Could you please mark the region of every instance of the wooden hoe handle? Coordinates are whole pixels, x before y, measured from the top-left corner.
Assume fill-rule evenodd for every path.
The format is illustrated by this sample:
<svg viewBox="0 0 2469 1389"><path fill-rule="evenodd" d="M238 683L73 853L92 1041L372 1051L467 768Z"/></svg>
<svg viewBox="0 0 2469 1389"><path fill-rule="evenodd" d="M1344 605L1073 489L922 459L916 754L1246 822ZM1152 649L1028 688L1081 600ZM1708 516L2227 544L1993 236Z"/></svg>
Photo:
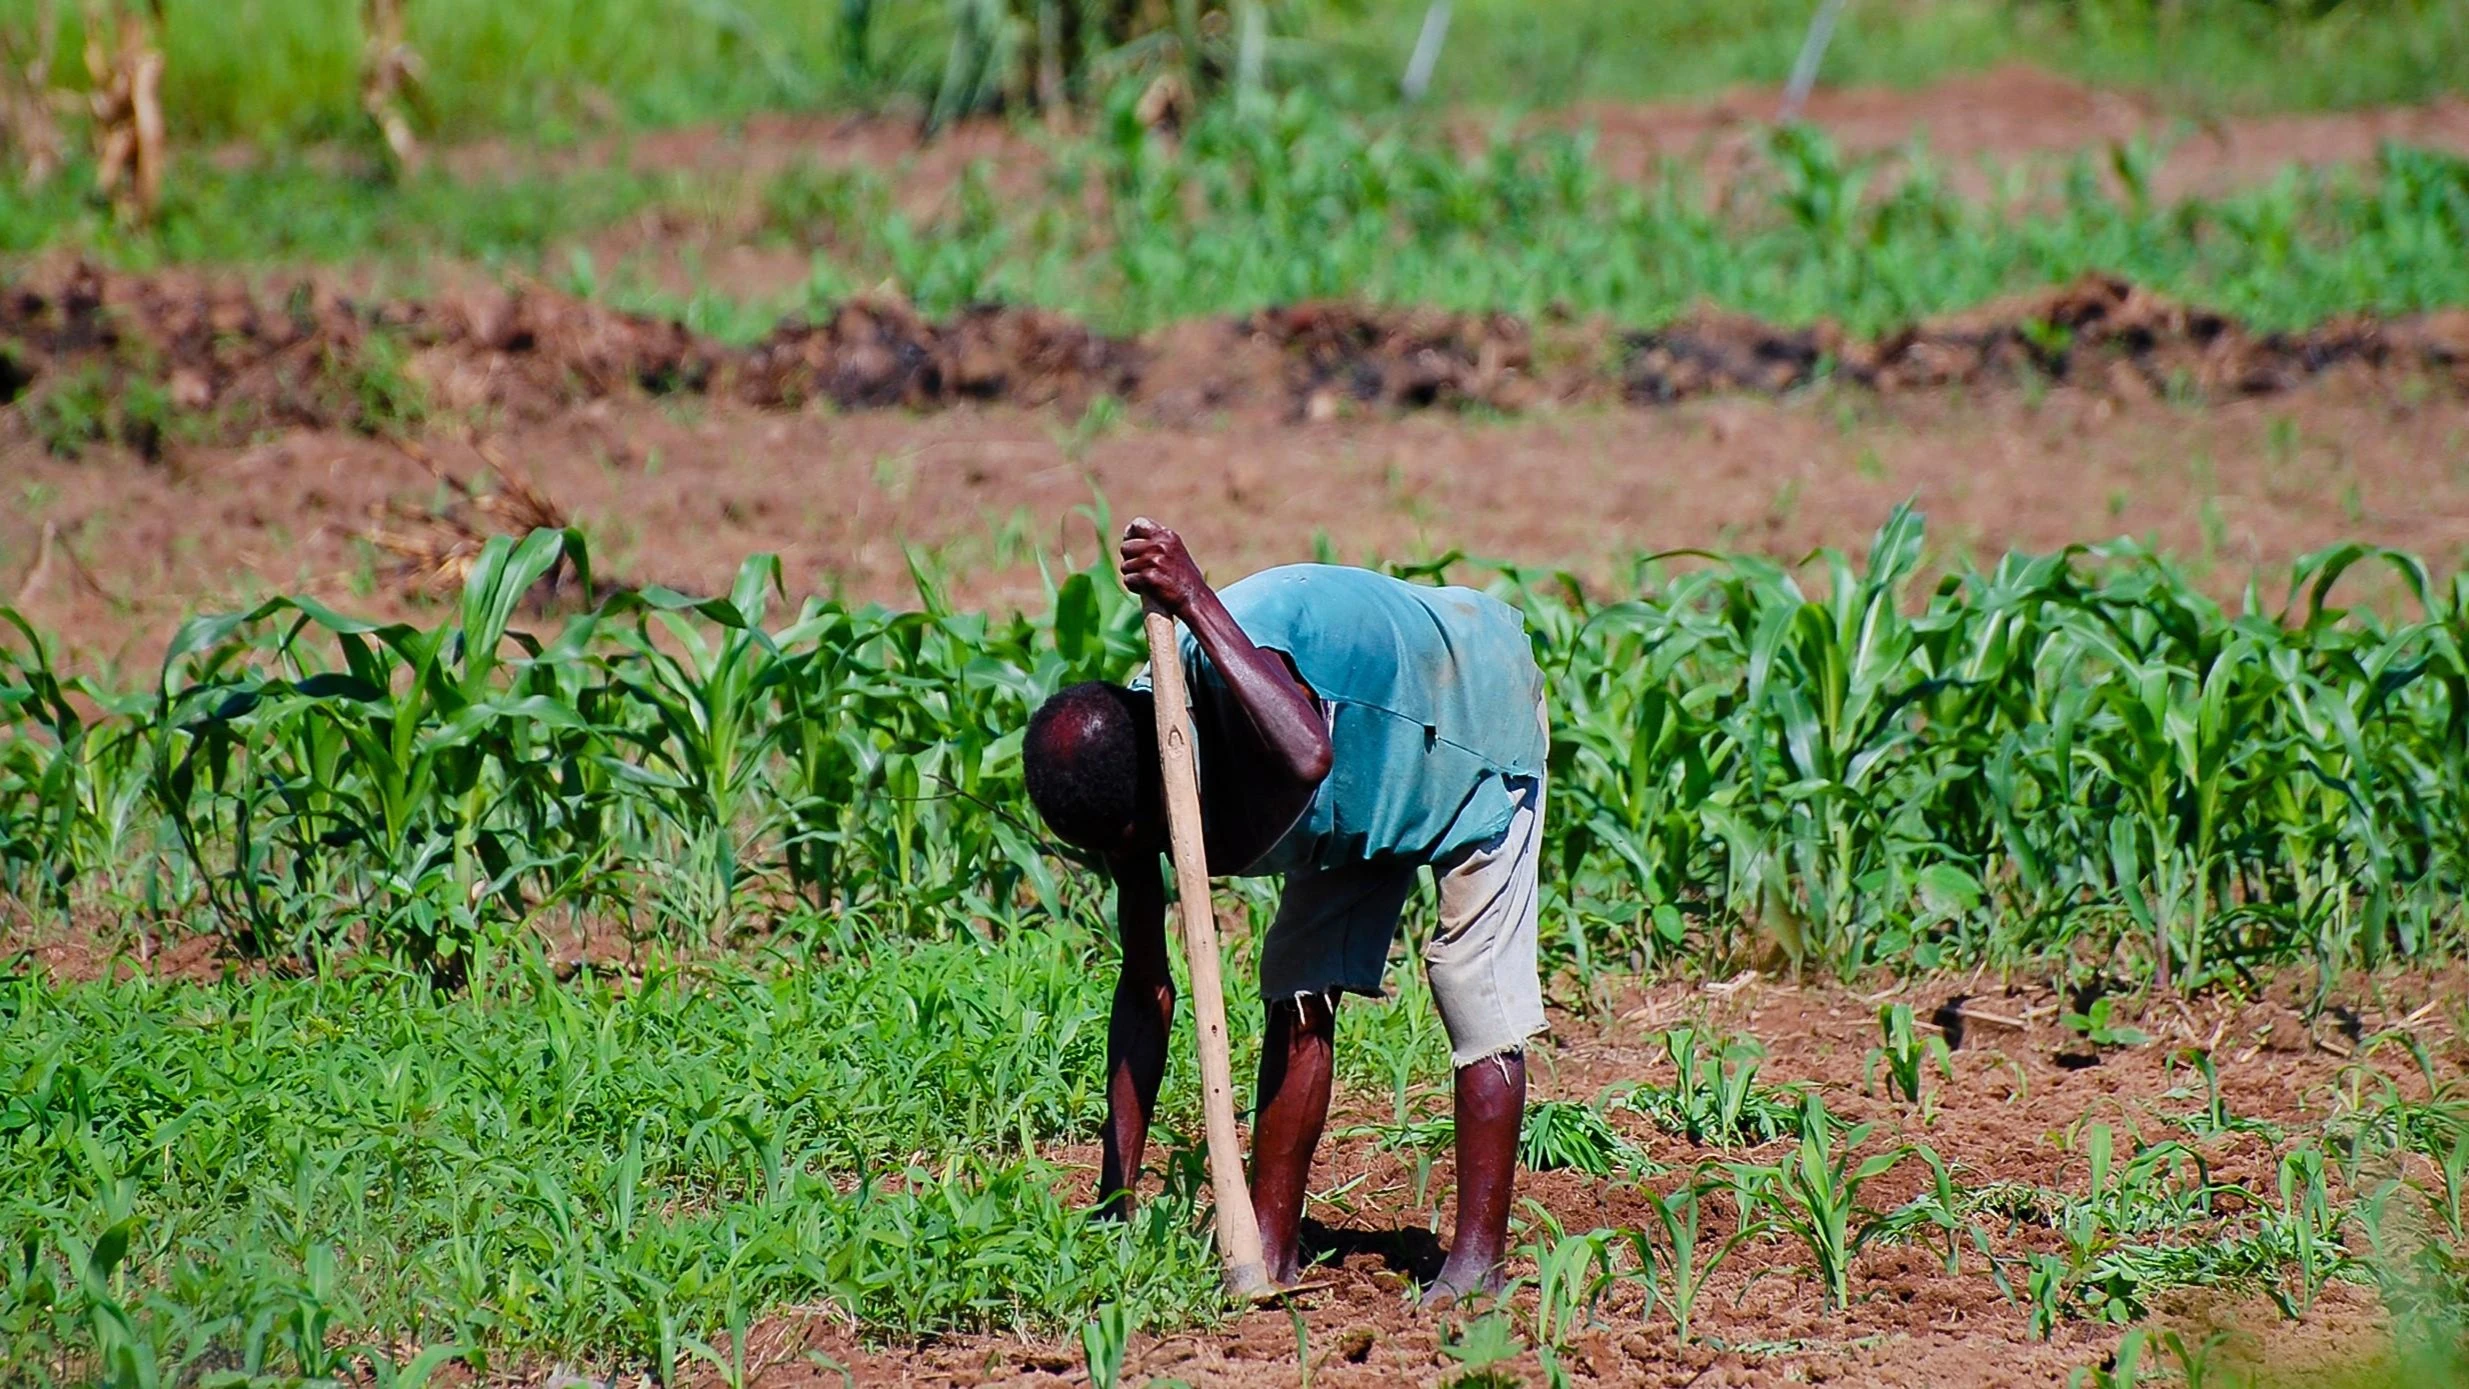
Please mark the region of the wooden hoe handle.
<svg viewBox="0 0 2469 1389"><path fill-rule="evenodd" d="M1179 915L1196 1025L1210 1171L1215 1200L1215 1227L1227 1285L1237 1296L1258 1297L1271 1291L1255 1211L1250 1201L1236 1126L1218 934L1213 916L1185 679L1172 617L1152 604L1145 611L1159 752L1179 898Z"/></svg>

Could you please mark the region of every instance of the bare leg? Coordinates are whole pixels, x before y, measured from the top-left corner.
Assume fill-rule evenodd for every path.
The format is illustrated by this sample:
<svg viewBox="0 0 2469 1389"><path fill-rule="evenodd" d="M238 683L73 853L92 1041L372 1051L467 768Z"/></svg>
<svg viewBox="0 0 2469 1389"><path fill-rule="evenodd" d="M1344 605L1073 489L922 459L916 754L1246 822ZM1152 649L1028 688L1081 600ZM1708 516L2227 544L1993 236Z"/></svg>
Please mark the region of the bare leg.
<svg viewBox="0 0 2469 1389"><path fill-rule="evenodd" d="M1165 942L1163 886L1155 862L1124 859L1113 866L1118 898L1118 925L1122 939L1122 967L1112 1002L1107 1042L1107 1106L1098 1207L1100 1214L1119 1217L1127 1213L1135 1200L1147 1139L1166 1065L1175 998Z"/></svg>
<svg viewBox="0 0 2469 1389"><path fill-rule="evenodd" d="M1254 1131L1251 1193L1260 1227L1268 1276L1279 1285L1294 1283L1300 1271L1300 1224L1308 1189L1312 1158L1325 1124L1332 1093L1334 1024L1333 1001L1327 998L1283 999L1270 1004L1261 1057Z"/></svg>
<svg viewBox="0 0 2469 1389"><path fill-rule="evenodd" d="M1102 1133L1102 1164L1098 1210L1101 1215L1119 1217L1128 1214L1134 1202L1148 1135L1164 1073L1175 999L1174 987L1161 968L1154 977L1129 966L1116 987L1108 1035L1107 1120Z"/></svg>
<svg viewBox="0 0 2469 1389"><path fill-rule="evenodd" d="M1497 1293L1505 1284L1503 1265L1527 1077L1523 1052L1480 1061L1455 1071L1456 1155L1456 1221L1451 1254L1424 1297L1425 1305L1437 1305L1476 1293Z"/></svg>

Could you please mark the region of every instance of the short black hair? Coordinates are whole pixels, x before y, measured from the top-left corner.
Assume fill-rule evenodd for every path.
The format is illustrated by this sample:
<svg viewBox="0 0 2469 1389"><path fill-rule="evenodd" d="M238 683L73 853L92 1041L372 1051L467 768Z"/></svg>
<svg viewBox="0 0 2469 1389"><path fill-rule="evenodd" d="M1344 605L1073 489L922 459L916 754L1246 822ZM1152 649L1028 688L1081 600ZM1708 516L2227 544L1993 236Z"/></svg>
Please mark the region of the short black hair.
<svg viewBox="0 0 2469 1389"><path fill-rule="evenodd" d="M1029 796L1048 826L1063 838L1083 847L1109 844L1140 819L1147 793L1145 771L1153 763L1155 738L1147 694L1104 682L1086 682L1059 690L1034 713L1027 727L1023 747L1024 775Z"/></svg>

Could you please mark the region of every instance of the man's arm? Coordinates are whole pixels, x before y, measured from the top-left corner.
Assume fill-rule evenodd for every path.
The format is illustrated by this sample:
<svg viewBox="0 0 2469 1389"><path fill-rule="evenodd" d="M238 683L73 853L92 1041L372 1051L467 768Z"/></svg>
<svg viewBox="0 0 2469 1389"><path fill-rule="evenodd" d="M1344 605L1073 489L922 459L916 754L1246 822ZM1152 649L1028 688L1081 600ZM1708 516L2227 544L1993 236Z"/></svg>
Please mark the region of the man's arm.
<svg viewBox="0 0 2469 1389"><path fill-rule="evenodd" d="M1116 887L1116 916L1123 960L1110 1015L1106 1076L1107 1118L1102 1138L1103 1152L1098 1209L1116 1216L1128 1212L1145 1154L1146 1142L1166 1064L1175 997L1164 932L1165 893L1154 855L1130 854L1109 860Z"/></svg>
<svg viewBox="0 0 2469 1389"><path fill-rule="evenodd" d="M1234 621L1173 530L1136 523L1121 547L1123 582L1133 593L1156 600L1188 627L1246 715L1272 770L1305 800L1328 774L1334 753L1315 698L1295 676L1284 659L1255 645Z"/></svg>

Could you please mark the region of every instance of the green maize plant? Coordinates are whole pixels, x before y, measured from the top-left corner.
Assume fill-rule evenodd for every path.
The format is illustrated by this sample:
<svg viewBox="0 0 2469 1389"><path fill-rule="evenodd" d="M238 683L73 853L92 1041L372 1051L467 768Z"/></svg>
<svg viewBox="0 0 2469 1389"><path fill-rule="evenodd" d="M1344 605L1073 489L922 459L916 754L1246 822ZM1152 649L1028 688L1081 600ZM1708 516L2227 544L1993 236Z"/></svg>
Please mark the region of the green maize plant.
<svg viewBox="0 0 2469 1389"><path fill-rule="evenodd" d="M132 695L106 690L87 680L63 677L53 666L45 640L16 610L0 605L0 782L0 891L19 899L59 908L81 874L127 868L143 877L152 873L139 751L132 738L142 723ZM149 897L177 896L181 888L147 880L141 886Z"/></svg>
<svg viewBox="0 0 2469 1389"><path fill-rule="evenodd" d="M1755 1230L1745 1221L1729 1236L1709 1244L1701 1238L1700 1220L1706 1194L1733 1189L1724 1181L1700 1169L1664 1195L1646 1194L1654 1223L1649 1227L1626 1229L1617 1232L1638 1265L1636 1276L1645 1294L1644 1314L1651 1316L1658 1301L1670 1311L1679 1343L1688 1345L1697 1301L1718 1268Z"/></svg>
<svg viewBox="0 0 2469 1389"><path fill-rule="evenodd" d="M307 948L344 913L365 914L377 936L450 969L471 946L480 914L494 898L519 899L527 885L547 900L573 888L591 866L589 797L564 784L588 726L560 679L570 664L508 629L524 593L566 559L589 581L579 536L541 531L520 542L493 539L473 568L456 621L431 629L363 622L306 600L277 599L247 613L191 620L170 642L151 726L153 794L201 877L208 903L237 947L250 952ZM333 637L340 660L315 669L301 639L312 630ZM253 636L280 619L281 631L262 649Z"/></svg>
<svg viewBox="0 0 2469 1389"><path fill-rule="evenodd" d="M1685 1026L1668 1030L1663 1041L1676 1076L1669 1091L1645 1084L1630 1090L1619 1103L1644 1114L1662 1128L1701 1146L1756 1146L1793 1131L1798 1104L1787 1093L1755 1083L1765 1052L1753 1036L1737 1036L1723 1043L1719 1050L1707 1048L1697 1028Z"/></svg>
<svg viewBox="0 0 2469 1389"><path fill-rule="evenodd" d="M1932 1062L1942 1075L1952 1078L1951 1056L1943 1038L1933 1033L1923 1038L1909 1003L1882 1004L1879 1010L1881 1044L1864 1059L1864 1086L1872 1084L1881 1069L1886 1077L1889 1091L1906 1102L1920 1106L1924 1122L1933 1122L1935 1110L1932 1096L1926 1092L1925 1070Z"/></svg>
<svg viewBox="0 0 2469 1389"><path fill-rule="evenodd" d="M1861 1190L1921 1150L1903 1147L1860 1156L1855 1153L1874 1129L1867 1123L1840 1130L1814 1090L1804 1096L1798 1149L1776 1165L1728 1163L1732 1189L1742 1209L1745 1228L1788 1233L1807 1250L1832 1310L1849 1305L1852 1261L1874 1240L1900 1235L1912 1225L1915 1211L1879 1212L1862 1203Z"/></svg>
<svg viewBox="0 0 2469 1389"><path fill-rule="evenodd" d="M1491 587L1523 610L1548 682L1556 811L1547 826L1557 958L1588 975L1604 960L1728 971L1778 955L1807 971L2019 962L2085 949L2186 990L2278 960L2338 971L2456 951L2469 872L2469 580L2440 588L2408 557L2346 546L2300 561L2277 611L2252 591L2234 613L2140 547L2116 545L1947 570L1930 585L1920 517L1897 510L1861 562L1822 552L1810 580L1771 560L1669 555L1641 565L1632 592L1597 604L1563 578L1503 567ZM725 597L625 589L557 614L542 606L590 592L588 555L574 535L544 534L487 547L458 606L435 626L366 622L309 600L283 599L181 628L152 690L124 692L61 676L21 622L0 655L0 874L31 910L138 903L149 920L214 929L242 953L303 955L368 945L456 976L476 946L559 921L597 920L669 940L762 928L802 903L845 940L1070 909L1074 890L1020 791L1019 732L1039 700L1073 680L1124 676L1141 658L1138 607L1105 569L1051 573L1040 613L958 612L923 559L909 611L808 599L776 626L777 564L751 560ZM1715 1070L1680 1089L1718 1102L1681 1126L1723 1143L1782 1131L1733 1135ZM2362 569L2388 577L2394 610L2339 607L2338 587Z"/></svg>

